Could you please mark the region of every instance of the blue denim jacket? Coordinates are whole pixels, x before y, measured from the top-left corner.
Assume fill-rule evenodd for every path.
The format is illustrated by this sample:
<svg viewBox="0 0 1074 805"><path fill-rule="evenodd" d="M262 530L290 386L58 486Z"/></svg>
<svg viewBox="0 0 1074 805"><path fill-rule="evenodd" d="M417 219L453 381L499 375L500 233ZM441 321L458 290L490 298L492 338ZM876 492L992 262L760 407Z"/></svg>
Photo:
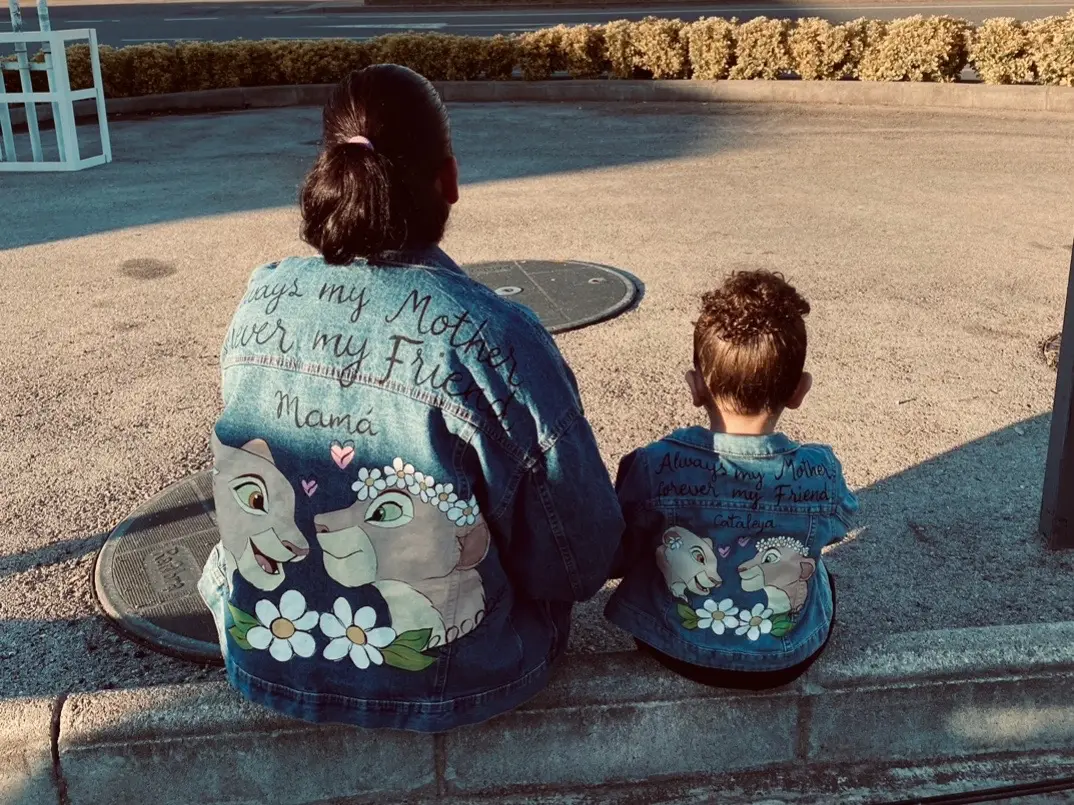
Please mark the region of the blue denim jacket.
<svg viewBox="0 0 1074 805"><path fill-rule="evenodd" d="M820 550L845 535L858 504L846 486L839 461L828 446L797 444L784 435L746 436L719 434L700 427L682 429L623 458L616 485L627 525L619 571L625 577L606 608L607 618L643 642L668 655L694 665L733 671L783 670L805 660L824 646L833 616L831 588Z"/></svg>
<svg viewBox="0 0 1074 805"><path fill-rule="evenodd" d="M438 249L377 263L335 267L318 258L293 258L255 270L227 334L221 356L224 409L213 431L213 489L221 540L208 562L199 587L216 620L230 681L245 697L300 719L434 732L484 720L524 702L546 685L551 665L567 643L572 603L593 596L607 578L624 527L616 496L582 409L575 380L551 338L532 313L473 282Z"/></svg>

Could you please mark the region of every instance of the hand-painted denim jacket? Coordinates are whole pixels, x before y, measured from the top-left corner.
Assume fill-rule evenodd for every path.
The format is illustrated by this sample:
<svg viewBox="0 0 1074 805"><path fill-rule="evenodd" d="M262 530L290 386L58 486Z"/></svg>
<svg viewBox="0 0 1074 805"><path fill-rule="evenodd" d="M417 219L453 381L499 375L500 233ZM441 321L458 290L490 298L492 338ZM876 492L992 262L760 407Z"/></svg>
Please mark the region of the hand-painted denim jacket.
<svg viewBox="0 0 1074 805"><path fill-rule="evenodd" d="M221 540L209 560L198 589L215 616L230 681L245 697L300 719L434 732L484 720L525 702L545 685L553 662L566 646L572 603L592 596L606 582L624 526L617 499L582 409L575 380L551 338L532 313L474 282L439 250L335 268L319 258L293 258L255 270L226 336L221 356L224 409L213 431L213 491Z"/></svg>
<svg viewBox="0 0 1074 805"><path fill-rule="evenodd" d="M732 671L780 670L803 662L822 647L830 630L833 608L829 578L820 554L823 547L845 536L858 503L846 486L839 461L828 446L796 444L784 435L750 436L719 434L700 427L680 430L623 458L616 485L627 526L617 574L625 577L605 610L608 619L655 649L689 664Z"/></svg>

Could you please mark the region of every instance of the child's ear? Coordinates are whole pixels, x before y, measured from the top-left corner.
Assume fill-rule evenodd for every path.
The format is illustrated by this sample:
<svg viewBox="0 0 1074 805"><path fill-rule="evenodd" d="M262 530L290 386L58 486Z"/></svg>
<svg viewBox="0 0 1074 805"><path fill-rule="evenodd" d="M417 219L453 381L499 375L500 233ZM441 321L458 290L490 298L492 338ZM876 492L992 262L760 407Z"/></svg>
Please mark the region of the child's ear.
<svg viewBox="0 0 1074 805"><path fill-rule="evenodd" d="M695 369L689 369L685 375L685 381L690 390L692 398L693 405L700 408L704 406L707 398L707 389L700 373Z"/></svg>
<svg viewBox="0 0 1074 805"><path fill-rule="evenodd" d="M785 407L789 409L797 409L801 406L812 387L813 379L811 374L807 372L803 372L794 394Z"/></svg>

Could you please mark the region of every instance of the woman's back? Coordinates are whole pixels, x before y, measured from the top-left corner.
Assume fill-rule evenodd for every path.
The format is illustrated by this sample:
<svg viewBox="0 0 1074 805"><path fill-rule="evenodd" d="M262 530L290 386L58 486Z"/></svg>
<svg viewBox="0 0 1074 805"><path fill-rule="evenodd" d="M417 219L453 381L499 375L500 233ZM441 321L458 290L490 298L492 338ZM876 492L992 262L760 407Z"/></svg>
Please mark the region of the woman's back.
<svg viewBox="0 0 1074 805"><path fill-rule="evenodd" d="M622 527L618 507L582 411L572 377L547 334L530 314L468 279L445 255L436 250L334 267L317 258L293 258L255 272L226 338L222 355L224 410L215 429L214 494L222 540L202 590L222 621L230 678L247 697L303 719L434 731L479 721L515 706L540 691L568 636L570 603L591 596L605 580Z"/></svg>

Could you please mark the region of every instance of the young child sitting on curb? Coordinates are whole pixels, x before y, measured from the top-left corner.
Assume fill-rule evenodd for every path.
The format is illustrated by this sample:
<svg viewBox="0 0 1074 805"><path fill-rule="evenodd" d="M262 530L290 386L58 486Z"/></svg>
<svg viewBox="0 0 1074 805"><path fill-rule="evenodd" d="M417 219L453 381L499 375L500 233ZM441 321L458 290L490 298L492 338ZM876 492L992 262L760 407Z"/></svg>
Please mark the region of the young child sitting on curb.
<svg viewBox="0 0 1074 805"><path fill-rule="evenodd" d="M821 548L845 536L858 503L845 484L840 464L829 446L799 444L775 430L783 410L799 408L811 387L812 377L803 371L807 342L804 318L810 306L779 274L760 271L735 273L718 290L705 294L694 334L694 367L685 377L695 406L706 409L710 427L683 428L623 458L616 486L627 524L620 567L624 579L607 606L606 617L635 636L638 646L675 672L706 685L757 690L786 685L801 675L823 651L831 632L835 603L834 583L821 558Z"/></svg>

